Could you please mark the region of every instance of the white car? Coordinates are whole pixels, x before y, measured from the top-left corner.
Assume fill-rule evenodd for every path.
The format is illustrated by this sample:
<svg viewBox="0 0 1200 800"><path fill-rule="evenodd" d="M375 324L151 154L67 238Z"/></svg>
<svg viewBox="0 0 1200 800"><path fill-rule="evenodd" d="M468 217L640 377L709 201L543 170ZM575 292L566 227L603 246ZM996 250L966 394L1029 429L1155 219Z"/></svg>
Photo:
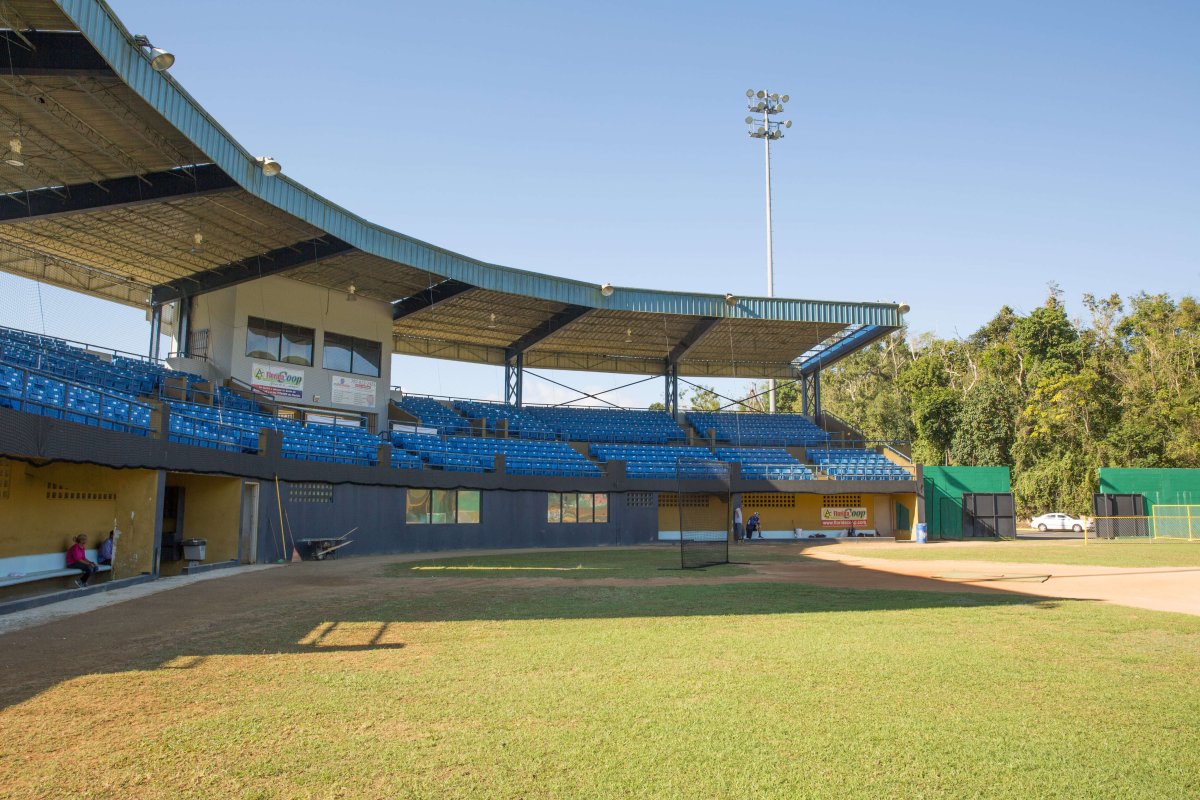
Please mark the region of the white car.
<svg viewBox="0 0 1200 800"><path fill-rule="evenodd" d="M1051 531L1064 531L1083 532L1086 526L1089 530L1094 528L1094 522L1062 513L1050 513L1032 517L1031 526L1042 532Z"/></svg>

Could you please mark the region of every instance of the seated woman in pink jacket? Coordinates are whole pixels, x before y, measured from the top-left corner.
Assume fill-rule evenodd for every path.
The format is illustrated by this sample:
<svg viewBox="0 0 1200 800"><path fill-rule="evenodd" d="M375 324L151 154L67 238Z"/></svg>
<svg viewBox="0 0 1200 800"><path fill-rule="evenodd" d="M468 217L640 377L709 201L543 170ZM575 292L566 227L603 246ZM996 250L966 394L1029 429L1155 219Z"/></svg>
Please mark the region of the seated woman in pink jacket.
<svg viewBox="0 0 1200 800"><path fill-rule="evenodd" d="M85 552L87 539L86 534L80 534L75 537L74 542L67 552L66 557L66 567L81 570L84 574L75 581L77 587L82 588L86 587L89 580L97 571L97 565L88 559Z"/></svg>

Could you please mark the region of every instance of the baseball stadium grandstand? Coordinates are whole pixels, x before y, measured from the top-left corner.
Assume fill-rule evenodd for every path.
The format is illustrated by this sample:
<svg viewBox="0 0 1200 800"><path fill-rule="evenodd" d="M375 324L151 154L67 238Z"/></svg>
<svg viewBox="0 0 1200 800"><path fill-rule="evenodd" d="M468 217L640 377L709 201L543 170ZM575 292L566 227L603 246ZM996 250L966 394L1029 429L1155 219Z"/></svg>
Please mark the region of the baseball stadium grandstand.
<svg viewBox="0 0 1200 800"><path fill-rule="evenodd" d="M64 588L73 575L59 563L69 537L84 529L91 548L114 526L122 533L110 579L139 580L224 566L307 556L478 548L633 544L681 537L675 495L712 495L697 525L728 533L735 503L760 513L764 536L789 539L850 526L879 536L907 537L918 512L918 473L901 448L868 442L821 409L821 370L902 326L903 305L701 294L586 283L475 260L367 222L290 179L274 159L247 151L171 77L169 58L129 31L100 0L7 0L2 19L11 43L0 79L0 117L8 129L9 151L0 168L0 270L145 311L152 331L145 355L106 349L100 325L92 342L74 342L5 327L0 332L0 516L9 531L0 560L0 601ZM663 411L524 404L523 377L533 368L633 375L663 380ZM680 409L680 380L722 377L795 382L803 403L800 415ZM392 354L488 364L504 372L504 402L424 396L391 387L419 382L392 372Z"/></svg>

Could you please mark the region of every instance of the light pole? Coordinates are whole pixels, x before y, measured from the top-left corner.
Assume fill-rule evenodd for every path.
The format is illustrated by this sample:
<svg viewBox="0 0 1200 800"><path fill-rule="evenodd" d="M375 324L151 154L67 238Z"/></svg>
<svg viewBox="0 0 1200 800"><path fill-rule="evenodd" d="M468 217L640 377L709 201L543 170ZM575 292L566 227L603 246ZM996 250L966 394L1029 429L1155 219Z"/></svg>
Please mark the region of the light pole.
<svg viewBox="0 0 1200 800"><path fill-rule="evenodd" d="M773 284L773 248L770 145L771 141L783 138L783 130L791 127L791 121L774 121L771 117L782 113L785 105L790 98L787 94L781 95L764 90L747 89L746 96L749 101L748 110L753 113L745 118L745 122L749 127L748 133L753 138L758 138L764 140L765 170L767 285L767 297L774 297ZM772 414L776 413L776 381L771 377L769 392L769 410ZM753 114L760 114L762 119L756 118Z"/></svg>

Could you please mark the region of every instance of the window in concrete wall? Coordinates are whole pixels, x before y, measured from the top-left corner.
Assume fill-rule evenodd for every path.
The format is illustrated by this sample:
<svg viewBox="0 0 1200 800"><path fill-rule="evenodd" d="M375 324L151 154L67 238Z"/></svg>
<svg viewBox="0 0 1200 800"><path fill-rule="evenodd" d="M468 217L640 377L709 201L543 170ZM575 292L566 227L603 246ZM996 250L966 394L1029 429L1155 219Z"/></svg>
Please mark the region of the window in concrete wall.
<svg viewBox="0 0 1200 800"><path fill-rule="evenodd" d="M322 365L327 370L346 372L372 377L379 377L381 360L381 344L335 333L325 332Z"/></svg>
<svg viewBox="0 0 1200 800"><path fill-rule="evenodd" d="M480 492L476 490L444 490L408 489L406 495L406 524L478 524L481 518L480 507Z"/></svg>
<svg viewBox="0 0 1200 800"><path fill-rule="evenodd" d="M608 495L604 493L547 493L547 523L608 523Z"/></svg>
<svg viewBox="0 0 1200 800"><path fill-rule="evenodd" d="M265 319L249 317L247 324L246 357L262 358L295 365L306 366L313 366L314 330Z"/></svg>
<svg viewBox="0 0 1200 800"><path fill-rule="evenodd" d="M462 524L478 524L480 520L480 492L476 490L458 490L457 495L457 523Z"/></svg>
<svg viewBox="0 0 1200 800"><path fill-rule="evenodd" d="M408 489L406 495L406 524L428 524L430 515L430 490L424 489Z"/></svg>

